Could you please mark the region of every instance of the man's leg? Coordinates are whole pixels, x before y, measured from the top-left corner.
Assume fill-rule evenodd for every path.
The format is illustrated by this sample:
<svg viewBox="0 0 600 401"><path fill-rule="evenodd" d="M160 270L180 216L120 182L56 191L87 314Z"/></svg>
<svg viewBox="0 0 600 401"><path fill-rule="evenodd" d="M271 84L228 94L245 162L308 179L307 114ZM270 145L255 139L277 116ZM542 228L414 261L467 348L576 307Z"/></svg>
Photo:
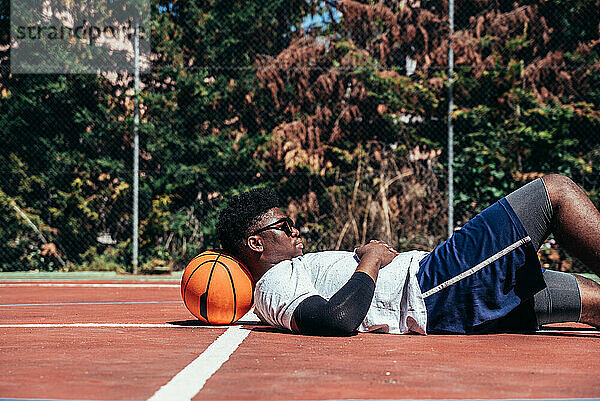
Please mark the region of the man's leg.
<svg viewBox="0 0 600 401"><path fill-rule="evenodd" d="M587 196L571 179L561 175L554 174L542 177L546 186L552 207L551 231L559 243L573 256L577 258L593 271L600 276L600 213ZM576 276L580 290L582 309L580 321L600 328L600 285L592 280L580 276Z"/></svg>
<svg viewBox="0 0 600 401"><path fill-rule="evenodd" d="M578 283L580 292L582 307L580 321L581 322L600 328L600 284L588 278L579 275L575 275Z"/></svg>

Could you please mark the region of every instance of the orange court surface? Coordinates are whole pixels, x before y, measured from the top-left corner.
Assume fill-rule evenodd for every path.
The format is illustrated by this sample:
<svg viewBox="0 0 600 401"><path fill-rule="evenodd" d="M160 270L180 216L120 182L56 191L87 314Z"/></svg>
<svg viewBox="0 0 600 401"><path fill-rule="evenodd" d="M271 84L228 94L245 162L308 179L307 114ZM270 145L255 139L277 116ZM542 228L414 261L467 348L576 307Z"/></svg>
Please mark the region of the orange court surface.
<svg viewBox="0 0 600 401"><path fill-rule="evenodd" d="M65 276L33 277L0 275L0 399L88 400L282 400L413 399L581 399L600 398L600 331L581 324L563 324L545 328L537 333L470 336L448 335L397 335L366 333L343 338L310 337L278 331L259 323L251 312L235 325L219 327L201 325L185 308L181 299L178 277Z"/></svg>

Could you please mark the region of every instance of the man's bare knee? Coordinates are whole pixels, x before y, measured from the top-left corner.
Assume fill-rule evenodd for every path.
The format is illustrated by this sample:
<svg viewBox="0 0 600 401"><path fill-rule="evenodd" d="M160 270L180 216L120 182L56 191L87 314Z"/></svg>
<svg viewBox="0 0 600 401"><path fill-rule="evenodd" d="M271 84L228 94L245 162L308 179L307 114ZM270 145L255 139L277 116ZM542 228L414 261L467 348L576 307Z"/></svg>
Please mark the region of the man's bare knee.
<svg viewBox="0 0 600 401"><path fill-rule="evenodd" d="M575 276L579 287L582 306L581 316L580 321L584 323L592 325L596 327L600 327L600 284L588 278L576 274Z"/></svg>
<svg viewBox="0 0 600 401"><path fill-rule="evenodd" d="M573 180L566 176L561 174L550 174L542 177L548 193L552 206L555 211L563 205L567 201L575 201L577 197L584 194L581 189Z"/></svg>

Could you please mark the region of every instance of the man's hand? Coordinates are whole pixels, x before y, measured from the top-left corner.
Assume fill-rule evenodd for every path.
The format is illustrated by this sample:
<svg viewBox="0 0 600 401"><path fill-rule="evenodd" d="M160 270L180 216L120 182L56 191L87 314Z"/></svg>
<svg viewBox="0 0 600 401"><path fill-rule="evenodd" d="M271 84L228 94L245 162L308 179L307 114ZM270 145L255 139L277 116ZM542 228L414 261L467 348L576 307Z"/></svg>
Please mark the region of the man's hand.
<svg viewBox="0 0 600 401"><path fill-rule="evenodd" d="M357 271L362 271L368 274L376 281L378 270L389 264L399 253L389 245L382 241L373 240L368 243L354 250L360 261Z"/></svg>
<svg viewBox="0 0 600 401"><path fill-rule="evenodd" d="M354 274L346 284L328 300L316 295L305 299L296 307L291 322L291 328L295 332L324 335L348 335L354 331L364 319L372 301L379 270L390 263L399 253L383 241L374 240L369 243L353 250L360 260L355 272L364 274ZM364 275L368 275L371 279Z"/></svg>
<svg viewBox="0 0 600 401"><path fill-rule="evenodd" d="M372 256L379 260L381 264L380 267L381 268L392 262L391 261L399 254L393 247L382 241L376 240L371 240L369 243L355 249L354 251L358 257L361 261L367 254Z"/></svg>

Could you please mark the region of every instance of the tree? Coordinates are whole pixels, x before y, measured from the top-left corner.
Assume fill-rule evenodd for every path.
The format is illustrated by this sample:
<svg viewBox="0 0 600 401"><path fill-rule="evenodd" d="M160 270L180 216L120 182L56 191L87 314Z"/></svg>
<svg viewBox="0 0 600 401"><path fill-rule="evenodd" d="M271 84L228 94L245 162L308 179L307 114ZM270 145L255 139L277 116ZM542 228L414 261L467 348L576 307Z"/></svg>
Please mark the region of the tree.
<svg viewBox="0 0 600 401"><path fill-rule="evenodd" d="M215 1L157 2L152 9L152 71L142 76L141 107L141 265L175 262L182 265L200 250L218 246L214 225L223 198L253 186L272 185L282 193L288 213L302 224L309 249L350 248L371 238L382 238L403 249L430 248L446 237L445 201L448 21L446 1L411 0L306 2L294 0L229 2ZM599 137L589 134L599 131L599 73L598 1L533 0L518 4L480 0L457 4L456 30L452 39L456 57L455 91L456 214L462 223L500 196L542 173L559 171L570 175L598 202ZM4 49L0 56L0 122L7 144L0 152L0 164L7 173L0 174L0 208L4 213L1 254L10 255L2 269L43 265L49 254L42 255L41 241L19 217L12 206L16 204L57 248L57 252L77 264L129 263L130 241L133 85L131 74L18 76L7 74L8 54ZM7 49L7 18L0 19L1 39ZM320 22L305 30L306 18L312 14ZM101 243L96 239L106 234L118 244ZM9 15L4 1L0 14Z"/></svg>

